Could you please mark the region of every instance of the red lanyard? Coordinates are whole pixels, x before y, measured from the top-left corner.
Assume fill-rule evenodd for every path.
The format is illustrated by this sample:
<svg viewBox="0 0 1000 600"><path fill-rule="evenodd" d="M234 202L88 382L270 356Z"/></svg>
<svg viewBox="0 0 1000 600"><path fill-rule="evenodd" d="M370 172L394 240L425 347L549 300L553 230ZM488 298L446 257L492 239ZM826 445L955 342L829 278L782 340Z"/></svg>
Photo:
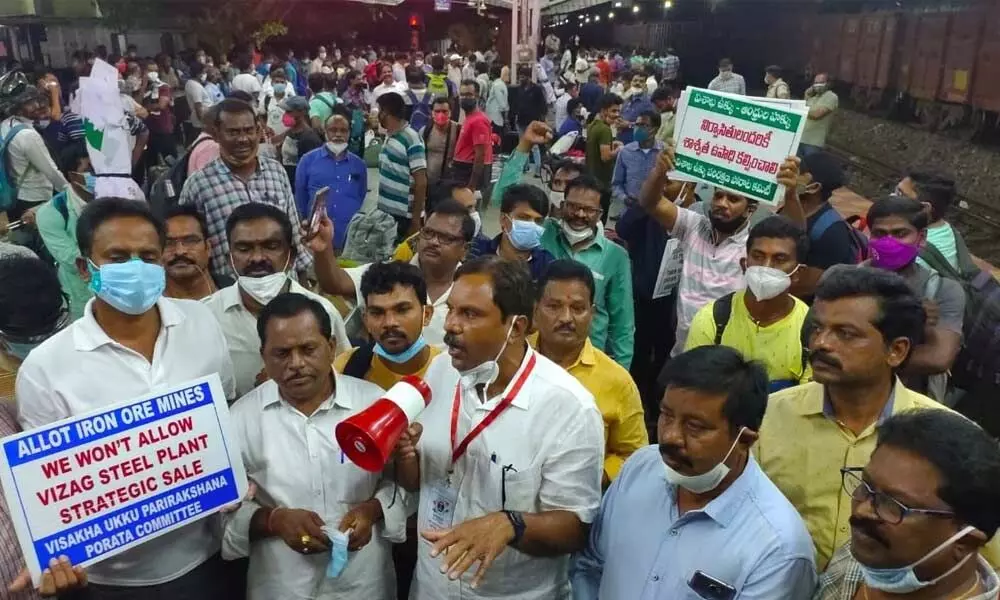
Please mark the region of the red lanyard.
<svg viewBox="0 0 1000 600"><path fill-rule="evenodd" d="M533 351L527 364L518 377L510 391L492 411L456 446L458 420L461 398L461 384L456 386L451 419L451 445L453 449L452 458L452 465L463 456L471 442L484 430L498 418L500 414L510 406L531 373L536 363L536 355Z"/></svg>

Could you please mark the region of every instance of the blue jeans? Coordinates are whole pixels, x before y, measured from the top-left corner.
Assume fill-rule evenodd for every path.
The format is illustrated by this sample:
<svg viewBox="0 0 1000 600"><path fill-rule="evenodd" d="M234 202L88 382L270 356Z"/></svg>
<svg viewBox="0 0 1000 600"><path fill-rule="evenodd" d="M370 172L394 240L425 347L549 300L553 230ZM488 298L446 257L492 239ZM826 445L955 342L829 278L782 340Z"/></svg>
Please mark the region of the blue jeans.
<svg viewBox="0 0 1000 600"><path fill-rule="evenodd" d="M533 162L535 165L535 170L536 176L540 176L541 164L541 153L538 146L534 144L529 159L529 164ZM519 137L523 137L526 131L526 128L519 125L518 124L517 129Z"/></svg>

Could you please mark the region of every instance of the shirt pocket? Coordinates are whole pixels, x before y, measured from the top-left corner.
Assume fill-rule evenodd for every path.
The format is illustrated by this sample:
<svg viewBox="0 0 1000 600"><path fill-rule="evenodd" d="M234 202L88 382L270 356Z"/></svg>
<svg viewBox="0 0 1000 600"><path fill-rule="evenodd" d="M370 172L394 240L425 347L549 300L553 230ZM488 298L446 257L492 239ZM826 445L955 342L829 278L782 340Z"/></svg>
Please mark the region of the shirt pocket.
<svg viewBox="0 0 1000 600"><path fill-rule="evenodd" d="M517 471L510 468L501 469L500 479L501 485L501 498L502 510L509 510L527 512L535 512L539 510L538 502L541 474L540 468L533 468Z"/></svg>
<svg viewBox="0 0 1000 600"><path fill-rule="evenodd" d="M343 462L334 466L334 479L331 483L336 487L335 499L339 502L352 505L358 504L369 500L374 494L380 475L379 473L371 473L356 466L344 456ZM338 449L338 455L343 456Z"/></svg>

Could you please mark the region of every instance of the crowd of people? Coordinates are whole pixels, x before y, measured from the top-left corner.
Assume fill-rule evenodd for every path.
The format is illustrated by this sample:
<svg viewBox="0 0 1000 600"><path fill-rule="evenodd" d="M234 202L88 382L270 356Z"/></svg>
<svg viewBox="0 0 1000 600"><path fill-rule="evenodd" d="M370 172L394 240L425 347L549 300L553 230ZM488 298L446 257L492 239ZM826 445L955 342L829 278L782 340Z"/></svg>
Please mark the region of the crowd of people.
<svg viewBox="0 0 1000 600"><path fill-rule="evenodd" d="M847 182L841 164L823 148L838 100L822 73L804 95L809 114L800 152L780 165L783 201L774 207L728 190L674 179L673 118L683 76L677 54L548 48L536 64L505 66L494 49L438 54L329 46L303 57L237 50L230 59L193 51L188 60L100 57L119 69L138 180L149 183L150 201L96 196L82 117L67 110L59 82L47 72L11 103L12 115L0 125L7 179L15 189L0 256L0 435L28 430L215 373L221 379L252 492L240 503L85 568L55 558L33 591L6 506L0 508L0 578L15 599L43 596L95 599L569 599L997 599L1000 589L996 532L1000 524L1000 446L990 433L952 408L963 392L948 377L962 347L971 260L959 233L947 222L957 183L945 175L913 172L867 210L864 232L840 216L830 199ZM332 430L411 375L428 384L432 401L400 439L382 473L368 473L345 459ZM709 89L746 95L746 81L725 58ZM581 139L580 159L552 159L548 145L570 133ZM765 72L766 98L790 98L779 66ZM485 236L480 210L497 205L499 235ZM544 187L528 176L533 167L552 172ZM85 77L94 57L80 54L75 69ZM377 206L362 211L369 186L377 192Z"/></svg>

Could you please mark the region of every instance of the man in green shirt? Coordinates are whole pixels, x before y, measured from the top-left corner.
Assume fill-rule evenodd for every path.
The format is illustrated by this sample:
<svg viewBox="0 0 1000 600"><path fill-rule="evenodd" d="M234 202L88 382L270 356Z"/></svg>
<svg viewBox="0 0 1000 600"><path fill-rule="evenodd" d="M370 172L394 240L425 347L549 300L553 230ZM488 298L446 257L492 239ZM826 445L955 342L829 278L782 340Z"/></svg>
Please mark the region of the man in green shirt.
<svg viewBox="0 0 1000 600"><path fill-rule="evenodd" d="M587 129L586 152L586 165L589 172L608 188L610 188L615 163L618 150L622 147L621 143L615 141L612 127L620 118L623 101L620 97L614 94L607 94L602 96L598 104L598 113ZM602 204L603 222L606 222L609 204Z"/></svg>
<svg viewBox="0 0 1000 600"><path fill-rule="evenodd" d="M632 360L634 340L634 315L631 268L628 256L624 248L605 237L599 223L603 211L601 207L607 205L610 194L609 188L589 174L584 174L568 182L561 212L562 220L547 219L541 241L541 246L557 259L572 259L585 265L593 272L596 289L594 302L596 310L589 333L591 342L625 368L629 368Z"/></svg>
<svg viewBox="0 0 1000 600"><path fill-rule="evenodd" d="M815 76L813 85L805 91L805 101L809 110L806 123L801 137L799 152L800 157L823 149L833 118L833 114L838 107L838 96L829 88L828 77L827 73L819 73Z"/></svg>

